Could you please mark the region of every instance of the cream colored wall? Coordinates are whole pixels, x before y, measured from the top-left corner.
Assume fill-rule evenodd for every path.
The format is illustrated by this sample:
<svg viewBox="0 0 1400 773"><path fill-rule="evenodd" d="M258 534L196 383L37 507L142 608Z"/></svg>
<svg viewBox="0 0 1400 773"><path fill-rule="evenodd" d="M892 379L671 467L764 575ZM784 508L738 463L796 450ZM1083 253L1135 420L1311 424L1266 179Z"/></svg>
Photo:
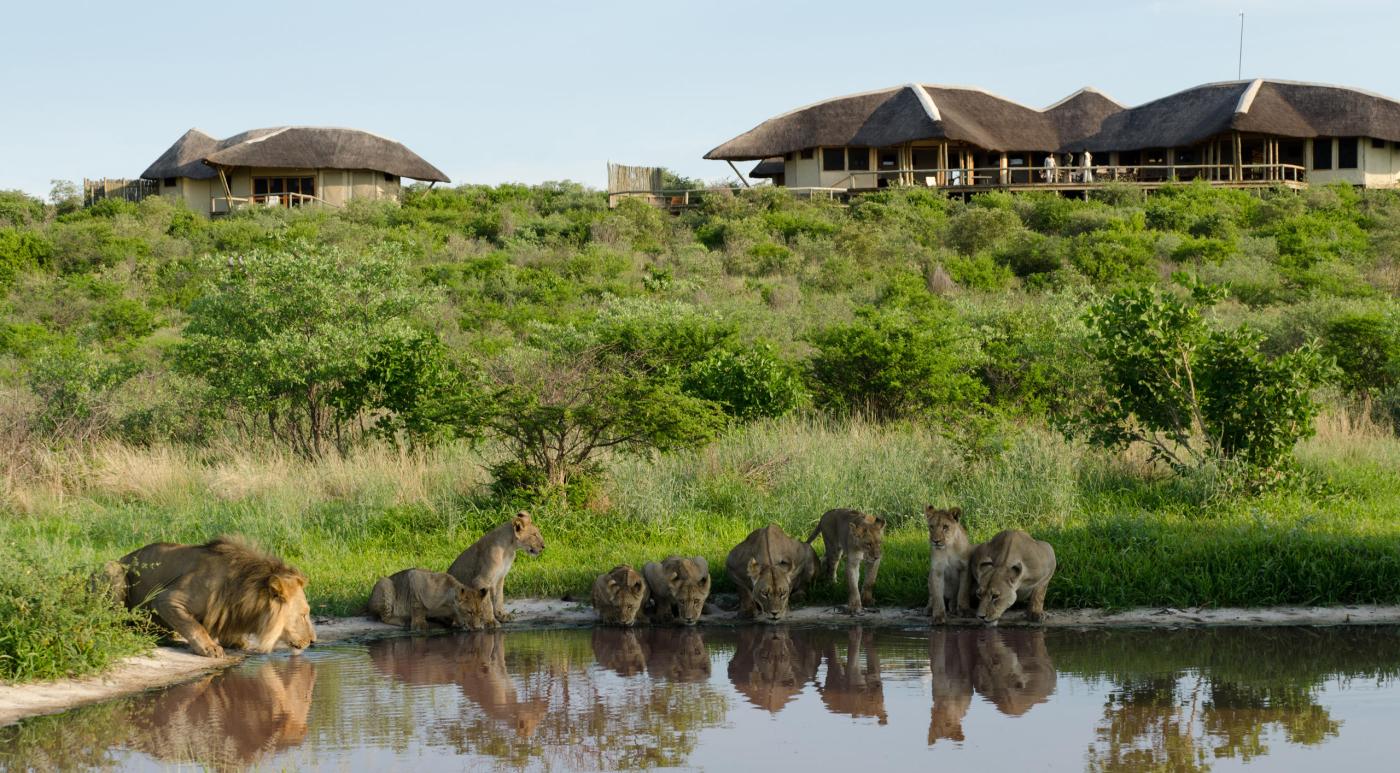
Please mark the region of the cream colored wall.
<svg viewBox="0 0 1400 773"><path fill-rule="evenodd" d="M821 185L821 178L819 154L815 154L812 159L802 159L800 152L794 152L792 160L785 161L785 181L787 187L816 187Z"/></svg>
<svg viewBox="0 0 1400 773"><path fill-rule="evenodd" d="M1320 186L1339 182L1343 182L1355 185L1365 185L1365 152L1370 139L1364 138L1359 139L1358 158L1358 169L1337 169L1339 154L1335 138L1328 138L1332 145L1332 169L1324 170L1316 170L1312 168L1313 158L1313 145L1316 140L1311 140L1305 143L1306 160L1308 168L1307 176L1309 184Z"/></svg>
<svg viewBox="0 0 1400 773"><path fill-rule="evenodd" d="M1387 141L1382 148L1372 148L1370 138L1362 138L1361 143L1361 164L1364 174L1365 185L1369 188L1386 188L1400 186L1400 153L1397 153L1395 143Z"/></svg>
<svg viewBox="0 0 1400 773"><path fill-rule="evenodd" d="M235 199L252 197L253 177L315 177L317 196L331 205L342 206L353 198L396 199L400 196L402 188L400 179L385 180L382 172L366 170L257 168L233 168L226 173L231 194ZM210 212L210 197L225 198L223 183L216 177L210 180L196 180L181 178L176 188L168 189L162 186L162 195L184 198L192 210L203 213ZM219 200L214 211L221 213L228 212L224 202Z"/></svg>

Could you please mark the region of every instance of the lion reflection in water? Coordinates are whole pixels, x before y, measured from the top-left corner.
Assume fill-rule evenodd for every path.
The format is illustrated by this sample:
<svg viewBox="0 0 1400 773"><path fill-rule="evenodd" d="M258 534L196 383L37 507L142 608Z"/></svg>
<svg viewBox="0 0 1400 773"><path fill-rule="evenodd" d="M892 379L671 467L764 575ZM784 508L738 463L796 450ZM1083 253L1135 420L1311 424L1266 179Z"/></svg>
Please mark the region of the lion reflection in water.
<svg viewBox="0 0 1400 773"><path fill-rule="evenodd" d="M974 692L981 695L1007 716L1021 716L1038 704L1046 702L1056 687L1056 672L1046 647L1044 630L1004 631L985 629L981 630L933 630L928 641L933 698L928 737L930 746L940 739L964 741L962 722L969 709Z"/></svg>
<svg viewBox="0 0 1400 773"><path fill-rule="evenodd" d="M214 767L251 765L266 755L300 745L307 736L309 711L316 679L316 666L305 658L295 657L288 660L265 662L255 668L239 668L168 689L133 704L130 724L135 733L131 746L162 761L172 763L197 763Z"/></svg>
<svg viewBox="0 0 1400 773"><path fill-rule="evenodd" d="M880 660L874 631L864 631L860 625L849 629L844 636L846 643L844 658L839 651L839 635L828 635L823 650L826 665L825 678L817 687L823 702L832 713L845 714L855 717L875 717L881 725L887 724Z"/></svg>
<svg viewBox="0 0 1400 773"><path fill-rule="evenodd" d="M378 671L406 684L415 685L456 685L464 697L473 702L487 718L512 728L516 736L526 738L534 736L549 708L548 697L522 695L507 668L505 656L505 635L498 631L460 634L450 637L415 637L393 638L375 642L370 649L371 662Z"/></svg>
<svg viewBox="0 0 1400 773"><path fill-rule="evenodd" d="M735 653L728 666L728 676L735 689L753 704L771 713L777 713L799 694L807 683L815 678L820 664L821 653L813 639L800 633L795 636L785 627L745 627L738 631Z"/></svg>
<svg viewBox="0 0 1400 773"><path fill-rule="evenodd" d="M702 633L694 628L680 628L660 627L641 629L622 629L597 627L592 632L591 641L594 657L599 665L622 676L629 677L645 672L652 679L683 683L706 681L711 673L711 661Z"/></svg>

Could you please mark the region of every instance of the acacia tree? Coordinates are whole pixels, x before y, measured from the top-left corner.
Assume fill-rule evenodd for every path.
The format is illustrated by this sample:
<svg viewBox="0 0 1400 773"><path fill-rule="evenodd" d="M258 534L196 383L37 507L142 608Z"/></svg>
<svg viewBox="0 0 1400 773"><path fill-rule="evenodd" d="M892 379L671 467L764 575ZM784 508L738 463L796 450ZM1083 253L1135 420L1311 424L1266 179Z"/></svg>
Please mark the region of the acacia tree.
<svg viewBox="0 0 1400 773"><path fill-rule="evenodd" d="M1273 359L1260 352L1263 335L1249 329L1212 330L1202 311L1223 297L1223 291L1178 276L1191 292L1186 297L1146 287L1126 289L1113 294L1089 309L1086 318L1091 330L1091 350L1103 370L1104 402L1092 419L1091 437L1105 445L1145 444L1153 457L1180 471L1216 460L1235 460L1263 470L1283 464L1297 441L1312 434L1317 408L1309 393L1330 373L1330 361L1311 343Z"/></svg>
<svg viewBox="0 0 1400 773"><path fill-rule="evenodd" d="M434 336L415 327L412 319L428 298L412 284L404 258L388 250L356 255L338 249L296 242L283 249L261 250L212 265L217 280L190 308L190 318L174 358L177 370L205 378L211 397L241 420L255 419L273 436L307 457L318 457L332 449L344 452L352 441L373 429L418 431L427 437L446 429L470 432L472 412L433 410L425 401L469 403L466 381L443 362L444 351ZM413 420L392 421L399 415Z"/></svg>
<svg viewBox="0 0 1400 773"><path fill-rule="evenodd" d="M637 357L605 345L578 350L565 347L518 350L488 369L495 388L492 426L507 443L518 463L541 473L549 486L563 488L574 475L587 470L601 453L611 451L642 453L689 447L708 441L723 424L723 414L715 403L683 393L673 381L653 378L639 365Z"/></svg>

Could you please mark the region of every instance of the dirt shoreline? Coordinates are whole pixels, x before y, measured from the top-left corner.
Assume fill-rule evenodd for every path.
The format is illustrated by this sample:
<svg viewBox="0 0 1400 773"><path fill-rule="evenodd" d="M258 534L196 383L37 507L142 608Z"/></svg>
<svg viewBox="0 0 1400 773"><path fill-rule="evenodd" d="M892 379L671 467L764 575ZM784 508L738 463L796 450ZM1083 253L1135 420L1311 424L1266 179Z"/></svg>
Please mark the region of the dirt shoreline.
<svg viewBox="0 0 1400 773"><path fill-rule="evenodd" d="M0 726L12 724L28 717L52 713L176 684L238 663L250 655L239 653L219 659L199 657L182 648L162 646L145 655L129 658L101 676L18 684L0 684ZM1355 605L1324 607L1287 606L1260 608L1141 608L1111 612L1098 609L1050 610L1043 626L1059 628L1137 627L1318 626L1400 624L1400 606ZM800 625L861 625L891 627L922 627L930 624L920 608L882 608L854 618L839 607L811 606L793 610L785 622ZM589 626L596 621L590 606L574 602L543 599L515 599L508 603L516 618L505 630ZM319 643L401 634L404 630L364 618L323 618L316 621ZM744 625L733 611L707 611L704 626ZM1019 610L1009 613L1002 626L1028 626ZM957 622L976 624L971 620Z"/></svg>

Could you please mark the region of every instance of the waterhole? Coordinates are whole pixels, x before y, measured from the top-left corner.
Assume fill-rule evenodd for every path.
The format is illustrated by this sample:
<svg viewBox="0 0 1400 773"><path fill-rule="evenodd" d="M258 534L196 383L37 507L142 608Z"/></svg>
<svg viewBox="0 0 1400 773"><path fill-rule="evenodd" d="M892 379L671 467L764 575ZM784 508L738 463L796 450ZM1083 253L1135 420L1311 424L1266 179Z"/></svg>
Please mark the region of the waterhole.
<svg viewBox="0 0 1400 773"><path fill-rule="evenodd" d="M1393 769L1400 742L1400 628L1149 630L891 629L754 627L731 629L579 629L403 637L316 647L300 655L265 656L187 684L0 728L0 769L161 768L174 767L422 771L476 769L597 770L640 768L807 770L934 769L1230 770L1248 765L1267 770Z"/></svg>

